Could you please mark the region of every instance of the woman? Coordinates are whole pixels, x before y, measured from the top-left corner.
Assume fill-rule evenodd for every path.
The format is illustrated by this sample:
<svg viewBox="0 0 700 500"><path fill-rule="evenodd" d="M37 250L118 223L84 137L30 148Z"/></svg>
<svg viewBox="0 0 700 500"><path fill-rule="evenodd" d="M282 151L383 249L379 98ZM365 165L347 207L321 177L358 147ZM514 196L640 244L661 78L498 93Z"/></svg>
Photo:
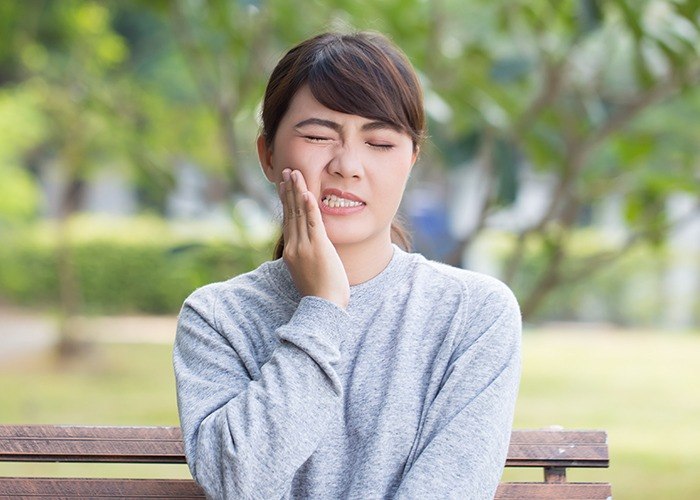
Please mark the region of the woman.
<svg viewBox="0 0 700 500"><path fill-rule="evenodd" d="M174 354L179 409L188 463L194 478L211 498L492 498L504 466L519 378L520 314L510 290L495 279L430 261L391 242L401 232L392 224L424 133L422 95L418 79L405 56L382 35L364 33L345 35L328 33L309 39L290 50L275 67L265 93L262 114L263 128L257 144L261 166L267 178L278 186L284 212L283 235L274 260L247 274L201 288L187 298L180 315Z"/></svg>

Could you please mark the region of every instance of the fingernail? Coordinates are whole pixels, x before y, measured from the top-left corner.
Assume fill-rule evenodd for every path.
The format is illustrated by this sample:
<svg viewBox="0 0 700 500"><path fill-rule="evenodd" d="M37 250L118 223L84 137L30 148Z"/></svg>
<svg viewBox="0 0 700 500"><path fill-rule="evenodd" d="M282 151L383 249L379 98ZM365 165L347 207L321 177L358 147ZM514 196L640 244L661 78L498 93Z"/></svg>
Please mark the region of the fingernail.
<svg viewBox="0 0 700 500"><path fill-rule="evenodd" d="M290 178L290 170L288 169L284 169L282 172L282 176L284 180L284 181L288 181Z"/></svg>

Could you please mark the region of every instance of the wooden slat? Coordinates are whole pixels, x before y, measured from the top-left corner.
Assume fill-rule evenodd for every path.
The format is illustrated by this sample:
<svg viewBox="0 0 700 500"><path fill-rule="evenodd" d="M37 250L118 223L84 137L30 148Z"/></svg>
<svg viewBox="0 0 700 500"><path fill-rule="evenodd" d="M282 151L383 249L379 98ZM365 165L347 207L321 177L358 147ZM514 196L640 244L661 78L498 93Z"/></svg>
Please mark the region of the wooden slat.
<svg viewBox="0 0 700 500"><path fill-rule="evenodd" d="M511 436L511 442L519 444L532 444L536 443L545 444L553 444L576 443L607 444L607 434L605 431L593 430L531 429L521 429L512 431Z"/></svg>
<svg viewBox="0 0 700 500"><path fill-rule="evenodd" d="M172 463L185 463L180 429L176 427L132 427L0 426L0 461L41 461L96 462ZM609 461L606 432L599 431L513 430L506 466L541 467L546 466L569 467L608 467Z"/></svg>
<svg viewBox="0 0 700 500"><path fill-rule="evenodd" d="M603 500L612 498L611 486L609 484L595 483L572 483L556 484L534 483L501 483L498 488L495 496L495 500L554 499L589 500Z"/></svg>
<svg viewBox="0 0 700 500"><path fill-rule="evenodd" d="M563 467L609 467L609 458L606 432L602 431L525 430L512 431L506 466L525 467L542 467L546 466Z"/></svg>
<svg viewBox="0 0 700 500"><path fill-rule="evenodd" d="M163 463L185 463L184 453L180 429L176 427L96 427L74 426L0 426L0 461L36 461L88 462Z"/></svg>
<svg viewBox="0 0 700 500"><path fill-rule="evenodd" d="M75 426L0 426L0 461L116 462L133 463L185 463L181 432L178 427L97 427ZM151 498L200 499L205 497L193 480L129 479L26 478L0 478L0 498L127 498ZM565 469L572 467L607 467L609 463L607 440L607 433L600 431L543 430L517 430L512 432L506 466L523 467L546 467L558 474L556 480L565 481ZM574 500L611 498L611 486L606 483L502 483L495 498L504 500L540 498L544 499L565 498Z"/></svg>
<svg viewBox="0 0 700 500"><path fill-rule="evenodd" d="M191 480L101 479L33 478L0 478L0 490L3 496L27 498L115 498L145 498L202 499L204 495L200 488ZM495 500L531 499L536 498L547 499L598 500L611 498L611 488L609 484L583 483L549 484L535 483L503 483L498 487Z"/></svg>
<svg viewBox="0 0 700 500"><path fill-rule="evenodd" d="M159 499L201 499L205 498L204 494L193 480L147 479L89 479L67 478L0 478L0 497L4 498L11 497L24 498L67 499L71 498L128 499L138 498Z"/></svg>

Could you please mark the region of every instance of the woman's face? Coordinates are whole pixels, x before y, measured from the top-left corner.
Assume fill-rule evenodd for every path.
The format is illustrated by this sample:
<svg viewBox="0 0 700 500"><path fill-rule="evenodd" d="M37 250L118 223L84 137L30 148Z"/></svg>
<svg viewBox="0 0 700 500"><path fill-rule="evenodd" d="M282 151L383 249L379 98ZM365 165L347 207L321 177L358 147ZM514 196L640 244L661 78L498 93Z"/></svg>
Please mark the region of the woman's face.
<svg viewBox="0 0 700 500"><path fill-rule="evenodd" d="M286 113L279 124L271 149L266 148L263 137L257 140L261 164L268 179L278 185L282 178L282 171L286 168L301 171L310 192L316 197L328 236L335 246L363 244L380 244L390 242L390 227L399 205L412 166L416 158L411 137L389 124L331 110L317 101L306 85L294 96Z"/></svg>

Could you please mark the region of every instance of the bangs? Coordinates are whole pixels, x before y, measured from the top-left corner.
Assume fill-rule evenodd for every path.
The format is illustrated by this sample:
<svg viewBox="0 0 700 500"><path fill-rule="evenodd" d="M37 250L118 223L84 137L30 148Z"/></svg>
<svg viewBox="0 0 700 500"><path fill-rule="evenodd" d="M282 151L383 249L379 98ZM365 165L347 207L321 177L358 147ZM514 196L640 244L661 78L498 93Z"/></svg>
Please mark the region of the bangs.
<svg viewBox="0 0 700 500"><path fill-rule="evenodd" d="M326 45L317 54L309 69L307 83L312 94L321 104L333 110L387 123L407 133L417 145L424 124L416 122L417 114L423 117L416 105L422 106L422 102L415 103L415 90L419 90L418 83L405 78L396 63L383 52L369 44L357 45L341 39ZM409 85L411 92L401 92Z"/></svg>
<svg viewBox="0 0 700 500"><path fill-rule="evenodd" d="M292 49L283 57L273 71L265 93L262 112L263 132L266 142L270 146L282 118L286 112L293 97L303 85L307 85L318 102L332 110L386 123L410 136L416 150L423 140L425 128L422 90L417 77L405 55L385 37L371 33L360 33L349 35L325 33L303 42Z"/></svg>

